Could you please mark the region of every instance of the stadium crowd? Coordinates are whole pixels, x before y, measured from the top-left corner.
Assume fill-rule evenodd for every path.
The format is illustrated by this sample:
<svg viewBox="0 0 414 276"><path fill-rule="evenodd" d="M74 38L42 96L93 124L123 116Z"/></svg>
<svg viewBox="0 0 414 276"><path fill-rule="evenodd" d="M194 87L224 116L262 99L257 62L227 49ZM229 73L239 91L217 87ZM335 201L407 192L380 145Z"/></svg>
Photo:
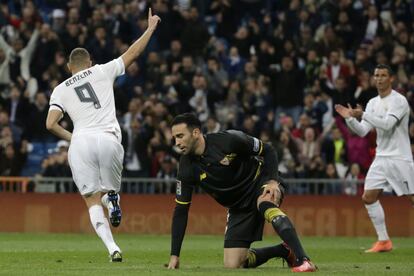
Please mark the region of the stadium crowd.
<svg viewBox="0 0 414 276"><path fill-rule="evenodd" d="M146 28L147 20L146 15L149 6L163 19L145 53L115 83L115 95L118 119L123 131L123 143L125 151L124 173L125 177L154 177L170 179L175 177L178 155L174 149L169 123L173 116L183 112L195 112L204 125L204 132L208 133L230 128L239 129L273 144L279 155L279 169L285 177L345 179L363 179L375 153L375 132L363 138L350 132L341 118L336 116L332 106L338 104L365 105L369 99L377 95L371 74L376 64L382 63L391 65L396 75L395 89L407 97L412 108L414 103L414 1L404 0L337 0L265 0L138 0L124 1L90 0L54 1L41 0L29 1L8 0L0 3L0 176L20 176L32 143L57 142L56 138L45 129L49 98L55 86L70 76L66 64L69 53L74 47L85 47L90 53L95 63L105 63L121 55L132 41L140 36ZM67 160L67 144L60 143L56 151L43 159L40 174L46 176L70 176ZM352 195L362 192L354 185L331 190L322 189L316 193L343 193ZM60 123L69 130L73 127L66 115ZM410 135L414 152L414 122L410 122Z"/></svg>

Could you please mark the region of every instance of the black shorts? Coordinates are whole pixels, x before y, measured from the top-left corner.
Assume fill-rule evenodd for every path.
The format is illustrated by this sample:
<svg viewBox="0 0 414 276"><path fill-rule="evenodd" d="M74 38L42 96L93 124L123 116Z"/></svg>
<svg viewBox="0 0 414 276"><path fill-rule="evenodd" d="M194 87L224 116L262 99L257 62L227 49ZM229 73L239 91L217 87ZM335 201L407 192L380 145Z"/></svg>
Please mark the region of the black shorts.
<svg viewBox="0 0 414 276"><path fill-rule="evenodd" d="M224 243L224 248L250 248L251 243L262 240L263 230L265 221L263 217L256 208L253 208L249 210L235 210L229 209L226 229Z"/></svg>
<svg viewBox="0 0 414 276"><path fill-rule="evenodd" d="M224 248L250 248L251 243L262 240L264 226L265 220L256 207L257 203L257 197L262 194L263 190L262 185L260 185L258 191L258 196L254 198L256 199L250 204L251 208L241 210L239 209L229 209L228 213L226 230L225 235L224 244ZM280 206L283 200L285 192L283 186L280 186L281 193L282 193L279 205Z"/></svg>

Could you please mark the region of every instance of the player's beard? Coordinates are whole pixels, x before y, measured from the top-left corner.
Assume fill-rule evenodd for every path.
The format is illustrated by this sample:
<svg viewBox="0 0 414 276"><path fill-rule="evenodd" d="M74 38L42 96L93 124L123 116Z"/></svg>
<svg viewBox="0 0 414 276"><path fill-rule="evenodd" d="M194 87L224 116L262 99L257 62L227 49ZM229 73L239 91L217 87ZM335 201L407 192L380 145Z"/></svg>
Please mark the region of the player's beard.
<svg viewBox="0 0 414 276"><path fill-rule="evenodd" d="M186 155L190 154L194 154L196 149L197 143L197 139L192 138L189 142L188 145L186 149L186 153L185 153Z"/></svg>

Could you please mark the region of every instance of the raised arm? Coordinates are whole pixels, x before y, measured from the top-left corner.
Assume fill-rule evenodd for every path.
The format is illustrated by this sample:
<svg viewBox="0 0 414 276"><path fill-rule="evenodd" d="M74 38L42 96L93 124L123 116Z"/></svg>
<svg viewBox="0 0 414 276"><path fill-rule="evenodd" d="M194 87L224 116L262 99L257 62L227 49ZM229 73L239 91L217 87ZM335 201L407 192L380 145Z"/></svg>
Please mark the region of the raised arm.
<svg viewBox="0 0 414 276"><path fill-rule="evenodd" d="M148 26L146 31L142 34L140 38L131 45L125 53L121 56L123 60L126 69L142 52L143 52L149 41L158 24L161 20L157 15L152 15L152 12L150 7L148 14Z"/></svg>
<svg viewBox="0 0 414 276"><path fill-rule="evenodd" d="M0 48L5 52L6 56L9 56L14 53L14 51L12 47L6 42L3 36L3 35L0 34Z"/></svg>
<svg viewBox="0 0 414 276"><path fill-rule="evenodd" d="M36 47L36 44L40 34L39 35L39 31L36 27L33 32L29 41L26 46L22 51L24 54L24 58L26 58L30 60L33 53Z"/></svg>

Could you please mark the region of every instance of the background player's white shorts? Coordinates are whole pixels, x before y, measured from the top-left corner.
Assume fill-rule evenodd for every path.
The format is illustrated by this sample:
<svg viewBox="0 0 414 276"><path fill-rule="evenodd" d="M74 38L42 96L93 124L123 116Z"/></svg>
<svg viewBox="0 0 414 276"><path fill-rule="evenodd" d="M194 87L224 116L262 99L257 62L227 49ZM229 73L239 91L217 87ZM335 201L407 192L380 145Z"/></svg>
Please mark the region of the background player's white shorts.
<svg viewBox="0 0 414 276"><path fill-rule="evenodd" d="M414 194L414 163L412 162L398 159L394 159L387 157L376 157L370 167L365 180L365 184L364 189L367 190L378 189L382 189L386 191L391 191L391 187L398 196L410 194Z"/></svg>
<svg viewBox="0 0 414 276"><path fill-rule="evenodd" d="M98 192L106 192L114 189L117 193L120 189L122 169L123 169L123 163L124 151L122 146L115 135L111 133L100 133L98 134L82 134L72 138L68 153L69 164L71 168L74 181L82 195L92 194Z"/></svg>

